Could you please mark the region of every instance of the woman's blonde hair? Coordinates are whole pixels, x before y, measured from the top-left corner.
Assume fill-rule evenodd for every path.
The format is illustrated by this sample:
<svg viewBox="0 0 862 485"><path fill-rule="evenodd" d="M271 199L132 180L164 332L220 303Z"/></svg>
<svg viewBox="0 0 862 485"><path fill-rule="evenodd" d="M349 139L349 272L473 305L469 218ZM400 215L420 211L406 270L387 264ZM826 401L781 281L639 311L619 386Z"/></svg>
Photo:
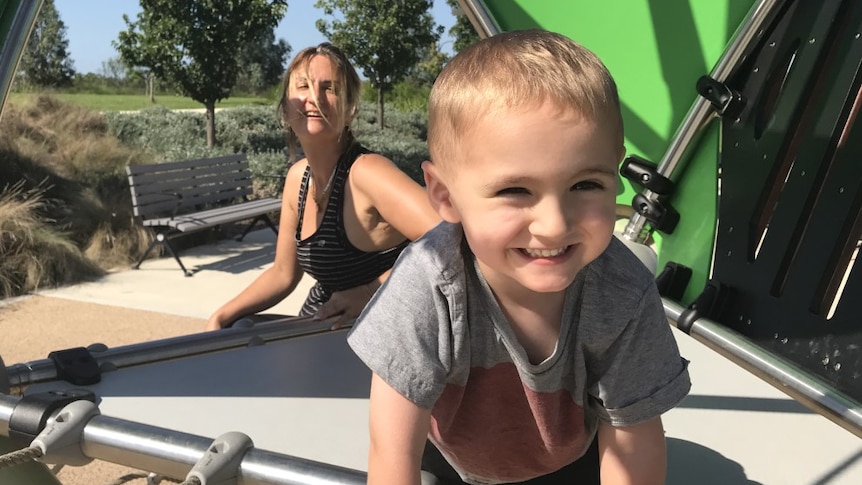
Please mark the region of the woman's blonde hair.
<svg viewBox="0 0 862 485"><path fill-rule="evenodd" d="M622 120L616 84L606 67L595 54L563 35L536 29L502 33L482 40L462 51L447 64L435 82L429 98L428 142L431 159L435 164L445 164L456 158L455 148L460 137L481 119L491 113L500 110L511 111L541 106L545 102L552 102L562 111L574 111L591 120L611 121L611 127L618 128L622 145Z"/></svg>
<svg viewBox="0 0 862 485"><path fill-rule="evenodd" d="M335 107L336 115L336 120L325 119L333 126L344 126L344 135L348 145L355 140L349 126L358 110L361 90L361 82L358 75L349 60L339 48L328 42L324 42L316 46L306 48L297 53L286 69L283 77L281 98L278 105L286 131L289 154L289 160L294 162L297 157L297 137L288 124L288 99L291 76L298 71L303 72L306 78L310 78L308 68L310 61L317 56L324 56L332 63L334 71L334 87L338 100ZM314 90L311 90L313 102L319 109L319 101Z"/></svg>

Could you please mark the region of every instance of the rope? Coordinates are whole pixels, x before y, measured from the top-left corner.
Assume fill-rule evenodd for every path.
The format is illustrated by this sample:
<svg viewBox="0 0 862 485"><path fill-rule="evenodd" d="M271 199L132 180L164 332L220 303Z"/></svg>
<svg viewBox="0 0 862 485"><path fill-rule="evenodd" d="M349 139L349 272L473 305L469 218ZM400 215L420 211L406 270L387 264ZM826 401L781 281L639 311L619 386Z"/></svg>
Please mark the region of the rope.
<svg viewBox="0 0 862 485"><path fill-rule="evenodd" d="M0 469L2 469L16 465L27 463L43 456L41 449L36 447L29 447L23 449L11 452L4 455L0 456Z"/></svg>
<svg viewBox="0 0 862 485"><path fill-rule="evenodd" d="M184 481L177 480L172 478L158 475L154 473L138 472L140 473L132 473L124 475L111 482L109 485L122 485L133 480L141 478L147 479L147 485L157 485L163 481L183 485L201 485L200 480L196 477L192 477L188 480Z"/></svg>
<svg viewBox="0 0 862 485"><path fill-rule="evenodd" d="M0 470L13 466L30 462L35 460L43 456L42 450L37 447L30 447L14 451L0 456ZM184 485L202 485L199 478L194 476L180 482L167 477L160 477L145 473L133 473L124 475L113 481L110 485L121 485L132 480L139 478L145 478L152 483L158 483L163 480Z"/></svg>

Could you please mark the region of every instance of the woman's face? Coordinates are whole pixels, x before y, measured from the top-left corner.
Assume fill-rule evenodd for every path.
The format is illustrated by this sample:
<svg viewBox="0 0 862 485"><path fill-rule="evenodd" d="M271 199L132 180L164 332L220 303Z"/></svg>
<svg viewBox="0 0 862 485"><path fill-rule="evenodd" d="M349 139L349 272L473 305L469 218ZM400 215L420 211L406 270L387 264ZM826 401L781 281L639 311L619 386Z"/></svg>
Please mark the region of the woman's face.
<svg viewBox="0 0 862 485"><path fill-rule="evenodd" d="M316 55L309 60L305 68L299 67L290 76L288 90L288 99L285 106L287 122L300 140L320 136L327 137L331 136L339 137L344 128L344 122L339 119L338 104L339 86L336 85L335 72L332 63L326 56Z"/></svg>

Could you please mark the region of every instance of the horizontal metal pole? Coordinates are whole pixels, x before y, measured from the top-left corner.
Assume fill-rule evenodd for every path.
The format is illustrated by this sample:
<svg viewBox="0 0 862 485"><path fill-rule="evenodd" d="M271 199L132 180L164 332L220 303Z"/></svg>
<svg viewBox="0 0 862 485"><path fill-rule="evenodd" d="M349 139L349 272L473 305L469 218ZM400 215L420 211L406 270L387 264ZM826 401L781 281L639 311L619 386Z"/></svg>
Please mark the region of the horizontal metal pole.
<svg viewBox="0 0 862 485"><path fill-rule="evenodd" d="M862 439L862 404L836 389L825 380L801 368L796 364L760 346L738 333L716 322L702 318L694 321L689 332L691 337L788 395L806 407L832 421ZM665 312L674 327L685 308L676 302L663 298Z"/></svg>
<svg viewBox="0 0 862 485"><path fill-rule="evenodd" d="M85 425L81 440L81 450L86 457L151 472L176 479L184 479L212 443L213 439L97 414ZM252 448L244 456L238 470L238 483L245 485L357 485L366 483L366 473L360 471L300 458ZM0 394L0 435L9 436L9 421L15 406L20 398ZM52 463L50 453L42 461Z"/></svg>
<svg viewBox="0 0 862 485"><path fill-rule="evenodd" d="M261 344L267 342L331 331L332 322L315 320L310 317L292 317L281 320L275 320L257 324L251 327L229 328L211 332L203 332L182 336L98 350L92 345L90 350L103 372L116 369L195 355ZM11 394L21 394L28 385L57 380L58 374L53 361L47 358L24 363L11 365L5 368L5 372L8 386L0 382L0 389L8 388ZM4 374L0 372L0 380Z"/></svg>

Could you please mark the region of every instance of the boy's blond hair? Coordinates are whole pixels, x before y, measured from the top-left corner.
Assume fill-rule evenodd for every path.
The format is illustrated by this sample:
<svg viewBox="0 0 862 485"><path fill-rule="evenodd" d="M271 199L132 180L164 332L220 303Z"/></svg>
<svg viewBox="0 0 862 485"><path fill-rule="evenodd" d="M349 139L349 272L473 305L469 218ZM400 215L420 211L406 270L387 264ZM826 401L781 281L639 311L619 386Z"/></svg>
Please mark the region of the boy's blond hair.
<svg viewBox="0 0 862 485"><path fill-rule="evenodd" d="M428 143L432 163L445 166L454 160L459 139L482 118L494 112L537 108L545 102L551 102L564 112L573 111L592 120L610 122L609 129L618 129L622 146L622 120L616 84L607 69L597 56L579 44L560 34L535 29L502 33L480 41L461 52L449 62L435 81L429 99Z"/></svg>
<svg viewBox="0 0 862 485"><path fill-rule="evenodd" d="M334 77L334 88L338 98L338 102L335 108L337 119L331 120L325 120L333 126L344 126L348 144L353 141L349 127L358 109L361 91L361 80L346 55L336 46L327 42L315 46L305 48L298 53L291 62L283 75L282 88L282 95L278 105L287 134L289 153L289 158L292 162L296 158L297 148L297 139L287 122L289 115L287 111L289 107L288 96L291 76L297 72L309 79L308 66L312 59L317 56L327 57L333 63ZM320 109L315 90L311 90L312 99L316 107Z"/></svg>

